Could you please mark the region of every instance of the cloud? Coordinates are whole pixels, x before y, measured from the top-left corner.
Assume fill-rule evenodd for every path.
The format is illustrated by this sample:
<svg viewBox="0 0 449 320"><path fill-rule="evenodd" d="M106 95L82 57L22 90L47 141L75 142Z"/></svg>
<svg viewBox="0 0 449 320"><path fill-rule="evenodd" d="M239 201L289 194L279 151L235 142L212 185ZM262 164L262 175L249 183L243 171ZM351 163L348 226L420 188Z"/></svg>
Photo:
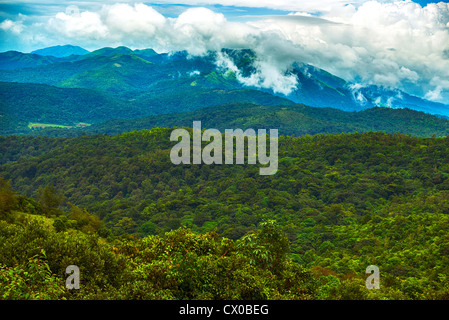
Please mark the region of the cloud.
<svg viewBox="0 0 449 320"><path fill-rule="evenodd" d="M59 13L53 18L49 20L47 28L50 32L55 32L69 38L79 38L104 39L109 33L108 28L104 24L99 14L94 12L85 11L80 13L76 12L72 14L68 14L64 12Z"/></svg>
<svg viewBox="0 0 449 320"><path fill-rule="evenodd" d="M278 68L275 64L270 63L267 61L259 61L255 66L257 71L248 78L240 77L240 81L249 86L261 87L262 88L272 89L276 93L281 93L287 95L291 93L298 85L298 81L295 75L286 75L284 71Z"/></svg>
<svg viewBox="0 0 449 320"><path fill-rule="evenodd" d="M217 66L224 69L226 71L230 71L234 73L238 81L247 86L273 90L273 92L288 95L299 85L298 80L295 75L289 74L281 67L275 63L266 59L267 57L259 55L257 57L253 64L254 71L250 74L246 75L237 67L229 56L224 52L218 52L216 60Z"/></svg>
<svg viewBox="0 0 449 320"><path fill-rule="evenodd" d="M352 73L361 75L364 80L375 83L401 87L416 94L421 95L432 86L439 86L434 82L430 81L437 75L442 79L449 79L449 60L445 58L444 52L449 48L449 4L441 2L429 4L424 8L411 1L399 1L383 4L376 1L369 1L361 6L351 17L340 21L350 24L357 30L352 32L355 45L360 46L366 49L366 54L359 55L361 63L357 65ZM379 81L379 77L384 77L385 81ZM365 63L372 61L372 65Z"/></svg>
<svg viewBox="0 0 449 320"><path fill-rule="evenodd" d="M437 86L434 90L430 90L425 94L425 98L432 101L437 101L441 99L441 93L443 88L441 86Z"/></svg>
<svg viewBox="0 0 449 320"><path fill-rule="evenodd" d="M66 11L57 13L54 18L49 19L47 28L50 32L63 34L66 37L78 39L91 39L111 41L122 41L126 39L145 39L156 35L164 26L166 18L151 7L141 4L136 4L132 5L126 4L115 4L113 5L104 5L98 12L86 11L81 11L75 6L68 7Z"/></svg>
<svg viewBox="0 0 449 320"><path fill-rule="evenodd" d="M220 44L224 42L229 30L227 27L227 21L223 14L214 12L205 8L200 7L198 8L189 8L175 19L170 19L168 27L169 33L167 34L166 43L167 48L175 46L177 49L188 50L191 54L198 55L205 54L209 50L219 50Z"/></svg>
<svg viewBox="0 0 449 320"><path fill-rule="evenodd" d="M166 18L154 9L152 7L142 4L134 4L134 6L123 4L118 4L104 7L101 12L104 24L108 29L110 34L122 38L130 35L136 37L150 37L155 35L163 27L166 22Z"/></svg>
<svg viewBox="0 0 449 320"><path fill-rule="evenodd" d="M24 28L22 21L13 21L9 19L6 19L0 23L0 29L4 31L9 31L14 34L17 35L21 34Z"/></svg>
<svg viewBox="0 0 449 320"><path fill-rule="evenodd" d="M443 79L442 79L438 76L436 76L431 79L430 84L434 86L434 89L429 90L425 95L425 98L432 101L439 101L443 99L442 94L445 90L449 90L449 82L449 78Z"/></svg>
<svg viewBox="0 0 449 320"><path fill-rule="evenodd" d="M449 86L441 79L449 79L449 4L444 2L428 4L424 7L410 0L398 1L380 0L376 1L356 0L349 3L342 0L306 1L286 0L277 1L259 0L223 0L213 1L203 0L185 1L179 0L172 3L188 3L183 12L175 16L166 17L159 12L161 7L137 3L96 4L82 9L73 6L55 13L45 21L34 21L28 24L23 22L23 18L9 18L0 23L0 30L8 35L9 43L14 35L29 44L50 44L71 43L94 49L104 46L126 45L135 48L153 48L157 51L186 50L193 55L203 55L209 50L218 50L222 48L248 48L254 50L258 58L254 63L255 71L253 75L244 77L238 70L234 70L242 82L287 94L298 84L296 78L289 73L292 63L296 61L313 64L347 80L366 85L373 84L402 89L410 93L438 101L449 102ZM212 5L262 7L289 11L282 15L259 16L245 19L228 20L218 7L190 7L194 5ZM232 71L235 67L221 55L217 63Z"/></svg>
<svg viewBox="0 0 449 320"><path fill-rule="evenodd" d="M361 89L364 87L362 84L358 83L354 83L354 84L349 85L349 90L350 90L354 100L358 102L360 105L364 106L368 101L360 90Z"/></svg>
<svg viewBox="0 0 449 320"><path fill-rule="evenodd" d="M295 20L290 20L285 17L271 17L265 20L260 20L252 24L266 32L273 31L291 43L291 52L295 52L301 60L327 70L350 81L361 81L367 84L373 84L402 89L416 95L423 96L428 92L441 93L428 96L449 102L449 95L446 87L431 81L436 74L441 79L449 79L449 61L448 57L449 47L449 4L441 2L429 4L424 8L413 2L408 0L391 2L368 1L356 7L350 6L343 8L337 6L323 14L319 18L301 17Z"/></svg>
<svg viewBox="0 0 449 320"><path fill-rule="evenodd" d="M59 12L51 18L46 26L47 31L53 34L56 38L61 35L69 39L86 41L99 47L103 45L120 44L136 47L151 47L160 51L185 50L198 55L203 54L208 50L219 50L225 43L234 46L245 46L245 37L249 29L245 24L230 22L221 14L206 8L189 8L175 18L169 18L165 17L152 7L144 4L130 4L122 3L110 5L103 5L99 11L76 10L73 6L71 10L64 12Z"/></svg>
<svg viewBox="0 0 449 320"><path fill-rule="evenodd" d="M238 79L246 85L262 88L271 89L276 93L289 94L298 84L296 77L285 73L295 60L291 53L291 44L277 34L258 29L248 24L228 21L224 15L203 7L189 8L175 18L166 18L151 7L144 4L116 4L103 6L98 12L80 11L75 8L57 13L55 17L50 19L47 29L73 39L83 39L91 41L111 41L117 44L133 45L139 47L152 47L159 51L186 50L192 55L204 55L210 50L219 51L223 48L252 48L256 53L258 58L254 63L255 72L249 77L245 77L233 66L220 55L217 64L236 71Z"/></svg>

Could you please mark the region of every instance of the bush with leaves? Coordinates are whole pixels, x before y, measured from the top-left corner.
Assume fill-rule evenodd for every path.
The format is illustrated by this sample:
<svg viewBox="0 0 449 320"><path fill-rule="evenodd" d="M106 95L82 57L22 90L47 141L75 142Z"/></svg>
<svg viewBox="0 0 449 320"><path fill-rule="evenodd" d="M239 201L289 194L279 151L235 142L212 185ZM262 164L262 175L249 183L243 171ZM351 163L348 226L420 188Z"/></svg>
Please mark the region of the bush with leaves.
<svg viewBox="0 0 449 320"><path fill-rule="evenodd" d="M55 276L52 272L46 260L45 250L41 249L40 253L28 259L26 263L12 267L8 267L0 263L0 298L6 300L21 300L25 299L34 300L49 300L66 299L66 289L61 284L61 279Z"/></svg>

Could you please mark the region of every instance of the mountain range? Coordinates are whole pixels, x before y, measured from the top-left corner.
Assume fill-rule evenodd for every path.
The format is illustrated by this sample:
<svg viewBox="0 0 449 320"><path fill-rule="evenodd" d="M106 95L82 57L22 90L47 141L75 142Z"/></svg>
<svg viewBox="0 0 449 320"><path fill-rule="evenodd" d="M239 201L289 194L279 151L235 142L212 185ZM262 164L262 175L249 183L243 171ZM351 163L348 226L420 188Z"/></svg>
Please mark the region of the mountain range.
<svg viewBox="0 0 449 320"><path fill-rule="evenodd" d="M288 95L244 82L257 72L257 56L252 50L223 49L219 52L210 52L204 56L192 56L184 51L157 54L153 49L133 50L127 47L103 48L91 52L75 46L57 46L26 53L11 51L0 53L0 112L1 134L30 134L30 124L35 123L47 125L72 127L77 123L95 124L114 119L134 119L144 117L193 111L198 109L215 106L231 104L252 104L260 106L292 106L298 103L317 108L330 108L350 112L351 129L345 125L341 129L352 131L356 128L368 128L355 122L361 120L352 112L366 110L374 107L415 110L442 117L449 117L449 106L425 100L396 89L390 89L372 85L363 87L346 81L317 67L299 62L294 63L286 74L297 79L298 84ZM223 55L232 62L239 70L221 67L217 60ZM410 112L403 111L405 122L410 116ZM292 130L298 134L306 130ZM319 113L313 113L316 121ZM441 135L444 130L436 132Z"/></svg>

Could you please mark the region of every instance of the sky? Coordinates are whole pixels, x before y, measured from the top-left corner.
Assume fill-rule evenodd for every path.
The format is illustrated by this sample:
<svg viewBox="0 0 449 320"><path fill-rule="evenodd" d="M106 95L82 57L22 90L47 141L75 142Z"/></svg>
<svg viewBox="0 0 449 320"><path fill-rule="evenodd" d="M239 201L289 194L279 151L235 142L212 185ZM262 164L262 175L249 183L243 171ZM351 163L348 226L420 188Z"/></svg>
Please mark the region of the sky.
<svg viewBox="0 0 449 320"><path fill-rule="evenodd" d="M152 48L159 52L187 50L193 55L201 55L210 50L218 50L222 48L251 48L258 54L257 68L259 73L252 79L285 94L296 85L295 79L285 74L295 61L311 64L352 82L358 87L373 84L399 89L430 100L449 104L449 3L413 0L276 0L184 0L141 2L124 0L120 1L72 1L38 0L6 1L0 0L0 52L11 50L26 52L49 46L67 44L78 45L88 50L123 45L133 48ZM235 68L226 57L222 57L221 64L229 68Z"/></svg>

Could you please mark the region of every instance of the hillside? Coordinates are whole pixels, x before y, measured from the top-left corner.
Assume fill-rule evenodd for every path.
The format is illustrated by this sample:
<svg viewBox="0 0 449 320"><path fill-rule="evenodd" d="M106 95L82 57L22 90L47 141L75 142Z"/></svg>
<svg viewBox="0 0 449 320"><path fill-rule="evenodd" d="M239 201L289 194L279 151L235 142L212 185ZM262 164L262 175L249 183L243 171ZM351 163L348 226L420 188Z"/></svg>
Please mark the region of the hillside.
<svg viewBox="0 0 449 320"><path fill-rule="evenodd" d="M154 236L138 239L131 237L112 238L97 217L74 205L66 212L50 207L42 197L40 202L15 194L6 181L0 178L0 201L8 201L8 207L0 207L0 237L2 244L0 255L0 294L3 300L89 300L93 299L140 300L231 299L236 300L261 299L312 299L316 294L316 281L312 276L311 272L294 263L288 255L288 244L284 233L271 221L261 224L257 232L240 241L234 241L220 237L215 233L199 235L186 228L171 231L160 236ZM78 266L82 279L78 290L67 290L65 286L67 264ZM252 256L251 251L253 244L265 249L261 256ZM47 192L48 199L53 199L56 194ZM275 256L265 261L266 255ZM191 269L197 270L193 275Z"/></svg>
<svg viewBox="0 0 449 320"><path fill-rule="evenodd" d="M280 134L301 136L307 134L330 133L328 134L341 133L379 131L390 133L401 133L419 137L444 137L449 135L449 120L409 109L373 108L357 112L347 112L330 108L316 108L298 104L292 105L286 100L284 105L276 106L270 106L247 103L220 104L220 101L226 101L229 96L242 101L249 100L251 97L246 90L234 90L226 94L214 91L205 92L198 95L196 101L213 102L218 104L187 112L161 114L131 119L115 119L94 123L90 126L69 129L65 128L25 129L20 133L35 136L74 137L84 134L114 134L157 127L192 126L193 121L201 121L203 128L214 128L222 131L229 128L254 129L277 128ZM261 93L252 92L254 100L269 103L272 98ZM187 100L180 96L178 101L185 106L195 106L195 100ZM135 106L140 110L138 101ZM169 108L170 104L164 107Z"/></svg>
<svg viewBox="0 0 449 320"><path fill-rule="evenodd" d="M298 135L325 133L333 134L338 133L381 131L388 133L399 133L408 134L419 137L429 137L433 135L440 137L449 136L449 120L440 118L425 113L407 109L373 108L358 112L347 112L329 108L316 108L303 105L265 106L251 104L235 103L203 108L191 112L160 115L128 120L111 120L76 130L72 130L72 134L83 132L89 134L113 134L156 127L191 126L193 121L202 121L203 128L215 128L222 131L228 128L255 129L277 128L282 135ZM59 134L64 135L68 132L60 129ZM58 134L55 130L47 132L49 133ZM45 134L46 132L36 132L36 134Z"/></svg>
<svg viewBox="0 0 449 320"><path fill-rule="evenodd" d="M65 89L46 85L36 84L4 83L0 82L0 112L2 116L0 120L1 127L0 134L14 134L30 132L29 123L37 123L54 124L64 126L73 126L77 123L83 122L88 123L103 121L107 119L123 117L127 115L131 118L145 115L132 106L128 105L117 99L113 99L106 95L94 90L79 88L69 88Z"/></svg>
<svg viewBox="0 0 449 320"><path fill-rule="evenodd" d="M279 141L279 172L272 176L259 176L258 165L199 165L177 166L170 162L170 129L152 129L110 136L94 135L76 138L14 137L1 137L3 161L0 172L20 194L33 197L43 205L42 190L51 195L61 192L56 205L47 204L46 211L70 214L73 204L100 218L104 226L100 234L111 239L132 235L142 240L132 240L126 250L149 241L167 241L164 235L181 227L189 228L195 235L213 232L237 242L245 242L245 235L259 230L258 225L273 219L288 239L291 262L312 272L320 281L313 296L332 299L345 298L429 299L448 296L444 278L447 271L447 225L449 181L448 171L449 143L448 138L418 138L400 134L392 135L378 132L296 137L281 137ZM384 290L374 293L364 289L364 269L371 264L379 265ZM20 244L31 236L25 234L13 243ZM68 228L72 225L60 220L57 227ZM187 291L197 294L203 290L190 287ZM45 246L50 255L54 241Z"/></svg>
<svg viewBox="0 0 449 320"><path fill-rule="evenodd" d="M0 53L0 70L10 70L23 68L40 66L45 65L51 64L60 61L54 57L46 57L35 54L27 54L15 51L9 51Z"/></svg>
<svg viewBox="0 0 449 320"><path fill-rule="evenodd" d="M71 88L63 88L41 84L13 83L0 82L0 135L23 134L34 134L29 123L41 123L48 124L52 127L65 127L64 131L60 132L61 136L67 134L67 127L72 127L79 122L91 124L102 122L112 119L133 119L150 115L194 110L199 108L236 102L247 103L252 103L260 105L285 105L292 104L291 101L262 92L248 89L228 90L193 88L189 85L183 89L179 85L174 93L172 89L159 93L145 93L134 99L127 99L112 96L99 89Z"/></svg>
<svg viewBox="0 0 449 320"><path fill-rule="evenodd" d="M173 80L166 83L166 89L144 92L134 98L126 99L126 90L118 97L107 92L106 87L111 88L109 78L106 74L100 78L105 79L103 90L99 89L101 81L97 81L91 88L64 88L40 84L0 82L0 113L1 135L21 134L30 135L77 136L83 132L89 134L112 134L156 127L191 126L193 120L201 120L206 127L219 129L234 128L276 128L284 135L302 135L306 134L381 131L392 133L398 132L423 137L435 135L439 137L448 135L449 120L408 109L372 108L357 112L346 112L331 108L319 108L293 104L290 100L252 89L220 89L206 88L207 81L199 79L195 80L199 85L192 85L192 79L177 80L176 86L171 87ZM86 77L72 78L71 86L77 81L82 81L88 87ZM76 125L79 123L92 124L88 127ZM132 60L131 55L119 58L124 58ZM107 59L99 56L100 60Z"/></svg>

